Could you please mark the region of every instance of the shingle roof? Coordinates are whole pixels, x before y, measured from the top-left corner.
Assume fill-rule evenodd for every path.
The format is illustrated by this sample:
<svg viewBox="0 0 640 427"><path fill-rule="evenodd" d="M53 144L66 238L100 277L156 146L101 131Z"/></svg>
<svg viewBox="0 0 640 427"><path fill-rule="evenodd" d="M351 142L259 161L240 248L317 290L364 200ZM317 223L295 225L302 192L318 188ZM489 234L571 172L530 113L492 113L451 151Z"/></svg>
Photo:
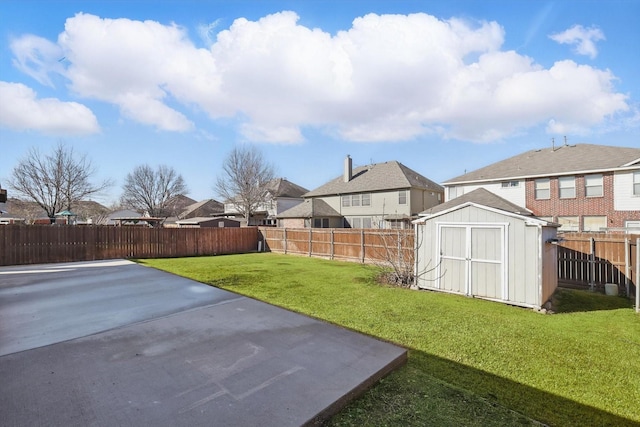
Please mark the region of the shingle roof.
<svg viewBox="0 0 640 427"><path fill-rule="evenodd" d="M340 213L334 209L324 201L320 199L306 199L305 201L277 215L276 218L301 218L324 217L341 217Z"/></svg>
<svg viewBox="0 0 640 427"><path fill-rule="evenodd" d="M441 204L435 206L420 213L421 216L427 215L431 215L468 203L473 203L492 208L521 215L532 215L531 211L525 208L519 206L483 188L479 188L475 190Z"/></svg>
<svg viewBox="0 0 640 427"><path fill-rule="evenodd" d="M311 197L342 194L391 190L397 189L420 188L435 191L444 191L441 186L400 163L396 161L388 161L390 162L380 163L353 168L352 179L345 183L342 175L311 191L305 194L304 197Z"/></svg>
<svg viewBox="0 0 640 427"><path fill-rule="evenodd" d="M271 192L274 198L277 197L282 197L299 198L309 190L291 182L283 178L279 178L271 181L267 184L267 190Z"/></svg>
<svg viewBox="0 0 640 427"><path fill-rule="evenodd" d="M444 185L457 183L543 176L551 176L584 172L612 170L626 166L640 163L640 148L618 147L588 144L578 144L576 145L564 145L554 149L548 148L528 151L524 153L473 171L446 181Z"/></svg>

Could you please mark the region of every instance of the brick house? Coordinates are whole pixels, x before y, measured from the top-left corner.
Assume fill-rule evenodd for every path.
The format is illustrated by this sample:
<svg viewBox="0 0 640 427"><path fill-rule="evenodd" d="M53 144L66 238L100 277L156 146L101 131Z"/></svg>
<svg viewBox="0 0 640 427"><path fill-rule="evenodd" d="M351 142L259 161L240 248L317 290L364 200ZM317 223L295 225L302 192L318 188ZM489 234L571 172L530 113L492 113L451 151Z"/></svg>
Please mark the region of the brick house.
<svg viewBox="0 0 640 427"><path fill-rule="evenodd" d="M520 206L524 206L537 216L543 219L561 224L560 231L599 231L606 228L640 228L640 149L586 144L576 144L550 148L532 150L443 182L446 200L450 200L478 188L484 188Z"/></svg>

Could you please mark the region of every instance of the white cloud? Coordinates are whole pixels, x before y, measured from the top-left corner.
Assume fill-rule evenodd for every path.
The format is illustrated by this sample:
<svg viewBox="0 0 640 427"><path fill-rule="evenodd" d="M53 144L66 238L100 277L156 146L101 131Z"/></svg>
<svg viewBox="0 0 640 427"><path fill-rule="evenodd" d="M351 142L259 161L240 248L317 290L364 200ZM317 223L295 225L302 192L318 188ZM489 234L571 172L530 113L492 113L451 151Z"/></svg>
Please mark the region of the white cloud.
<svg viewBox="0 0 640 427"><path fill-rule="evenodd" d="M574 50L577 54L588 56L592 59L596 58L598 51L596 45L596 41L605 40L604 33L599 29L595 27L585 28L580 25L576 25L560 33L554 34L549 36L551 39L561 44L575 45Z"/></svg>
<svg viewBox="0 0 640 427"><path fill-rule="evenodd" d="M49 75L53 73L58 73L62 74L64 70L62 63L64 56L62 49L56 44L44 38L32 35L26 35L26 36L12 40L10 44L10 48L15 57L13 61L13 65L20 70L33 78L40 83L47 86L54 87Z"/></svg>
<svg viewBox="0 0 640 427"><path fill-rule="evenodd" d="M470 22L457 19L441 20L426 14L398 15L368 15L355 19L350 29L333 34L299 25L295 12L280 12L252 22L241 17L212 39L210 49L197 48L182 27L150 21L135 21L127 19L104 19L83 13L68 19L57 45L66 58L64 69L43 66L45 77L53 70L68 78L69 86L80 97L97 99L118 105L124 117L164 130L187 131L194 128L192 114L203 111L212 119L236 118L241 136L254 141L297 143L304 140L303 128L313 127L352 141L398 141L436 132L443 137L483 142L506 138L530 128L546 125L553 132L560 128L586 132L629 108L625 96L615 92L613 73L563 60L546 69L535 63L535 59L502 49L505 33L497 22ZM579 31L581 42L597 40L599 34ZM15 48L16 57L29 57L30 48ZM44 82L43 73L32 72Z"/></svg>
<svg viewBox="0 0 640 427"><path fill-rule="evenodd" d="M96 133L100 130L95 115L85 106L75 102L65 102L52 98L46 98L38 99L36 93L30 88L22 84L5 82L0 81L0 125L17 131L32 130L53 135L84 135Z"/></svg>

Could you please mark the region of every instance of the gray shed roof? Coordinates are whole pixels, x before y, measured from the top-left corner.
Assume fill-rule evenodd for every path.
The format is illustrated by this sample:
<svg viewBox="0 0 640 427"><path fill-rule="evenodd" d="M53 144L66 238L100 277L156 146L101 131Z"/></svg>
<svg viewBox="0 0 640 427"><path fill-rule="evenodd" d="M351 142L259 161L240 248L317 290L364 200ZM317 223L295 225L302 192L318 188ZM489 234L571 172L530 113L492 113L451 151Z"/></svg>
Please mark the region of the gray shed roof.
<svg viewBox="0 0 640 427"><path fill-rule="evenodd" d="M399 189L420 188L435 191L443 191L443 187L396 161L388 161L390 162L380 163L354 168L352 174L352 179L346 183L342 175L311 191L305 194L304 197L311 197L344 194L381 191Z"/></svg>
<svg viewBox="0 0 640 427"><path fill-rule="evenodd" d="M445 185L450 184L470 182L498 180L542 176L549 176L611 170L640 163L640 148L618 147L588 144L562 145L554 149L550 148L531 150L526 152L465 174L446 181Z"/></svg>
<svg viewBox="0 0 640 427"><path fill-rule="evenodd" d="M324 201L319 199L306 199L305 201L277 215L276 218L301 218L324 217L341 217L340 213L334 209Z"/></svg>
<svg viewBox="0 0 640 427"><path fill-rule="evenodd" d="M420 213L420 216L431 215L448 210L467 203L473 203L500 210L525 216L529 216L532 215L531 211L525 208L519 206L483 188L479 188L475 190L441 204L435 206Z"/></svg>

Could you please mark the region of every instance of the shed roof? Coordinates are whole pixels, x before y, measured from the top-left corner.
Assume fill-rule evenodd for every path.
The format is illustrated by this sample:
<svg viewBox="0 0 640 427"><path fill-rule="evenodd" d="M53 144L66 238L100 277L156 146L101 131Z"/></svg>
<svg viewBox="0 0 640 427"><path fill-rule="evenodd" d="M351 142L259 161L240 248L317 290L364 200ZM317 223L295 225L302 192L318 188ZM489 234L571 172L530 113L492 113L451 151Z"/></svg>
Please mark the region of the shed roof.
<svg viewBox="0 0 640 427"><path fill-rule="evenodd" d="M575 145L565 145L554 148L534 149L465 174L446 181L445 185L449 184L533 177L552 176L601 171L613 170L640 164L640 148L621 147L587 144L577 144Z"/></svg>
<svg viewBox="0 0 640 427"><path fill-rule="evenodd" d="M532 212L528 209L519 206L483 188L479 188L470 192L441 204L435 206L420 213L419 216L433 215L453 208L466 203L473 203L507 212L513 213L526 216L532 216Z"/></svg>
<svg viewBox="0 0 640 427"><path fill-rule="evenodd" d="M321 186L305 194L304 197L310 197L368 192L381 191L399 189L420 188L435 191L444 191L441 186L413 170L396 161L389 161L389 162L373 164L354 168L352 174L352 179L347 182L343 181L345 176L341 175Z"/></svg>

